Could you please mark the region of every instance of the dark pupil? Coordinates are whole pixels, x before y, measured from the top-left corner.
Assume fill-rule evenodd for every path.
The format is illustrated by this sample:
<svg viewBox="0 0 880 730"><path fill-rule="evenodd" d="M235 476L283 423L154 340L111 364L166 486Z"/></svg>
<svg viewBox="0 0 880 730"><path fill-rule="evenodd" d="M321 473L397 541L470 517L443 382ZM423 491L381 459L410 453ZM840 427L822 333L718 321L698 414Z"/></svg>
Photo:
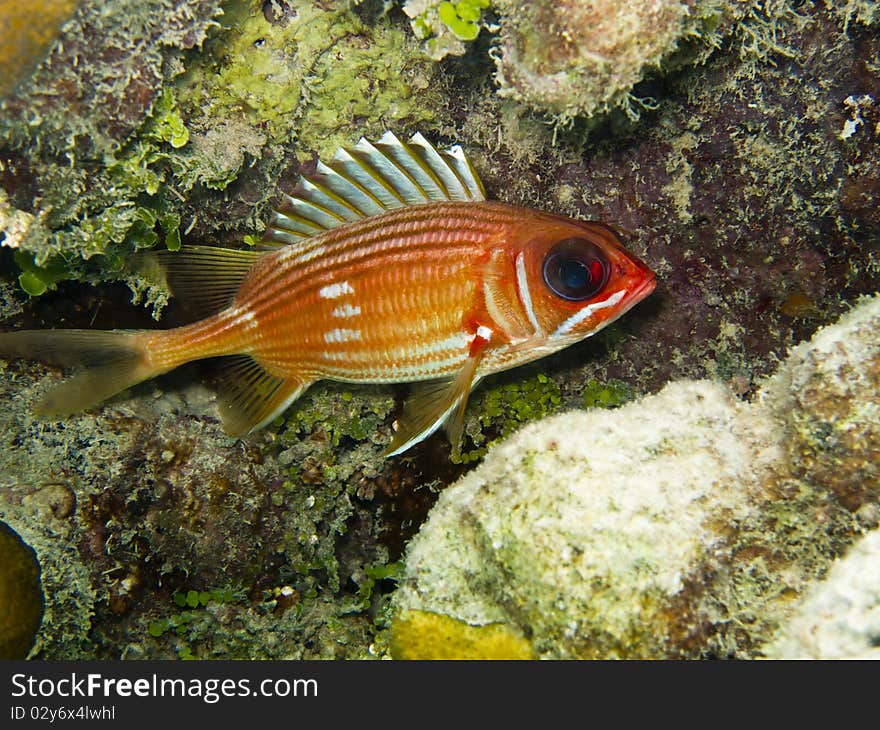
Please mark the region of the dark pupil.
<svg viewBox="0 0 880 730"><path fill-rule="evenodd" d="M569 238L557 243L546 256L543 269L544 280L553 292L564 299L573 300L580 300L593 297L601 290L607 281L608 269L607 261L599 248L585 239Z"/></svg>
<svg viewBox="0 0 880 730"><path fill-rule="evenodd" d="M573 290L583 289L589 285L591 278L590 273L583 262L571 259L560 261L559 268L559 277L566 288Z"/></svg>

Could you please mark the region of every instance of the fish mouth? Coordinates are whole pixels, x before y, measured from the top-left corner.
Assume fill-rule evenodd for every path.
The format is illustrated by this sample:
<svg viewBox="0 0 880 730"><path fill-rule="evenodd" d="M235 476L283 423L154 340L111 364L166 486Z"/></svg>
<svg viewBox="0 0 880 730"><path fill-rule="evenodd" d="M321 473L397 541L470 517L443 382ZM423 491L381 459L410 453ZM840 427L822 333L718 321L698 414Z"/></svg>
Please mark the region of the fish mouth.
<svg viewBox="0 0 880 730"><path fill-rule="evenodd" d="M628 310L637 303L651 294L656 289L656 278L652 271L648 273L635 288L628 291L622 303L622 307Z"/></svg>

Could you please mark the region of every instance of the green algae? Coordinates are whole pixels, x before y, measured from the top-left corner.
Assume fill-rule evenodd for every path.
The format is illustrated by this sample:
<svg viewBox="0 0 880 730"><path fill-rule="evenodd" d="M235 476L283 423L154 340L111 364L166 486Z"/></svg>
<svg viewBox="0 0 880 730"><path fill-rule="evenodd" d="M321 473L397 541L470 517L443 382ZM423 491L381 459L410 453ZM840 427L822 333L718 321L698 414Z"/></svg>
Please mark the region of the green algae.
<svg viewBox="0 0 880 730"><path fill-rule="evenodd" d="M452 2L445 0L408 0L403 5L403 10L411 20L410 24L415 36L422 41L425 55L437 62L449 55L456 56L464 54L470 44L478 38L481 30L485 25L483 14L491 5L490 0L459 0Z"/></svg>
<svg viewBox="0 0 880 730"><path fill-rule="evenodd" d="M465 432L475 447L458 454L454 444L452 458L455 463L469 463L480 459L492 444L508 436L524 424L544 417L559 410L562 402L560 389L554 380L540 373L531 377L513 381L497 381L476 391L471 399L465 428Z"/></svg>
<svg viewBox="0 0 880 730"><path fill-rule="evenodd" d="M458 39L464 41L473 41L478 37L480 30L480 22L482 11L489 7L489 0L460 0L456 2L442 1L437 9L439 18L444 25L451 30Z"/></svg>
<svg viewBox="0 0 880 730"><path fill-rule="evenodd" d="M561 411L563 403L562 392L557 382L543 373L538 373L533 376L511 381L498 381L476 391L472 397L465 431L474 447L461 453L453 453L452 459L457 463L470 463L479 460L492 445L506 438L526 424ZM635 389L626 382L613 378L603 381L592 378L581 385L583 407L615 408L631 400L637 395Z"/></svg>
<svg viewBox="0 0 880 730"><path fill-rule="evenodd" d="M352 120L357 120L357 135L377 135L394 124L403 122L420 127L435 120L440 99L433 69L414 52L416 47L408 33L384 19L368 24L343 4L331 10L303 0L290 3L290 10L268 21L261 9L263 2L244 1L228 4L223 31L207 44L206 51L176 84L179 95L198 125L211 125L211 118L245 117L250 125L265 127L272 144L295 143L298 156L328 158L340 145L352 143Z"/></svg>
<svg viewBox="0 0 880 730"><path fill-rule="evenodd" d="M626 382L616 379L610 379L606 381L600 381L592 377L583 386L582 402L584 408L614 408L622 405L633 399L636 394L632 386Z"/></svg>
<svg viewBox="0 0 880 730"><path fill-rule="evenodd" d="M358 388L352 391L332 382L318 385L293 406L276 424L277 430L266 448L286 471L286 477L273 499L276 504L285 506L292 518L285 535L283 552L287 555L296 574L295 585L303 595L320 587L337 591L340 586L338 543L348 530L360 481L378 474L383 468L385 423L395 405L390 390L381 388Z"/></svg>
<svg viewBox="0 0 880 730"><path fill-rule="evenodd" d="M153 247L161 240L171 250L180 248L180 214L175 211L175 202L164 185L173 174L171 170L184 168L186 158L176 152L188 142L188 132L180 116L172 93L167 89L161 93L155 106L134 140L120 148L108 161L100 177L104 195L96 194L91 204L84 190L84 183L71 185L71 176L50 175L45 193L52 206L42 225L33 226L19 243L15 261L22 270L21 287L33 297L55 288L59 281L80 278L119 278L124 274L124 261L129 252ZM71 228L68 223L72 217L78 220ZM92 266L83 263L97 256Z"/></svg>

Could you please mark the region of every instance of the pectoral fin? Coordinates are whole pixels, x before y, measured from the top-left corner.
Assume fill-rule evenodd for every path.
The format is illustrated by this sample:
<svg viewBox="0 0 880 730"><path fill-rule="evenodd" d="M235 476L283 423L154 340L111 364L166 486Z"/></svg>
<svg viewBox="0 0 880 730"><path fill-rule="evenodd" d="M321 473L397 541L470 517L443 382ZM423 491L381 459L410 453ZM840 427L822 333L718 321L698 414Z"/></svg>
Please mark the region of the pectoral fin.
<svg viewBox="0 0 880 730"><path fill-rule="evenodd" d="M470 354L459 374L454 378L415 384L409 397L404 405L404 411L398 423L394 437L384 453L385 457L398 455L433 434L444 422L454 451L458 450L463 429L465 412L469 394L479 381L480 377L476 375L477 367L489 340L478 336L474 339Z"/></svg>

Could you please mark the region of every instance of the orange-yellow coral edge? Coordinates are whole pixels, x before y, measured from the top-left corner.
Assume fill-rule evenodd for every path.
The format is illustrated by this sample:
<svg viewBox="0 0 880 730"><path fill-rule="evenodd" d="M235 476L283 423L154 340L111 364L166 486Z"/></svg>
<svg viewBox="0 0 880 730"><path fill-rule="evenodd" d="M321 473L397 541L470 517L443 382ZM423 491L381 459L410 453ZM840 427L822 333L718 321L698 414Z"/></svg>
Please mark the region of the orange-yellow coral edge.
<svg viewBox="0 0 880 730"><path fill-rule="evenodd" d="M214 312L189 326L161 331L23 331L0 334L0 355L26 357L84 367L78 374L51 390L36 407L41 416L59 416L87 408L130 386L197 359L227 355L230 365L218 408L226 431L237 436L257 430L277 417L315 381L326 379L355 383L415 382L386 455L398 455L446 424L454 447L459 441L468 394L482 377L546 356L599 331L655 290L652 270L626 249L609 226L485 200L483 188L469 160L458 146L440 152L418 133L405 143L389 132L373 143L363 139L350 149L340 149L328 164L319 163L315 176L302 179L273 215L261 252L190 246L177 254L157 254L174 292Z"/></svg>

